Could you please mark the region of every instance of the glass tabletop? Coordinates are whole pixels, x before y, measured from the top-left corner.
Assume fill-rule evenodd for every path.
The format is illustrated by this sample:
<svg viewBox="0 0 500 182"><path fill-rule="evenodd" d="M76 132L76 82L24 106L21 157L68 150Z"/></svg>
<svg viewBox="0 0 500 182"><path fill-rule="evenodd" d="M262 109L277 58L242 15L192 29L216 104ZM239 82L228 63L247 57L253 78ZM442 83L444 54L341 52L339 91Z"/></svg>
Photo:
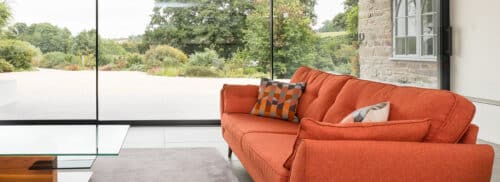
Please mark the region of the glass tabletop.
<svg viewBox="0 0 500 182"><path fill-rule="evenodd" d="M7 125L5 126L0 126L0 156L63 156L83 156L118 155L122 146L130 125Z"/></svg>
<svg viewBox="0 0 500 182"><path fill-rule="evenodd" d="M87 169L92 166L97 156L118 156L123 144L130 126L128 125L0 125L0 157L5 157L2 159L9 159L9 157L30 157L41 156L46 158L32 162L30 169L36 170L39 169Z"/></svg>

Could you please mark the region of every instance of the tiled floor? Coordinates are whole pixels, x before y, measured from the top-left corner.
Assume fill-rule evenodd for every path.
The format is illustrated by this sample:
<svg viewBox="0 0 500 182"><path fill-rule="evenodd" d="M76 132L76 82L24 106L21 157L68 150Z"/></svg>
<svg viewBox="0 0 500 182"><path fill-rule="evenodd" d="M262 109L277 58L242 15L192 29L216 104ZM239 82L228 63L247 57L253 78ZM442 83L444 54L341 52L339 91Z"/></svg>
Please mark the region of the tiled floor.
<svg viewBox="0 0 500 182"><path fill-rule="evenodd" d="M129 131L124 146L126 148L168 148L191 147L215 147L220 153L220 154L226 158L227 154L227 146L222 137L220 127L211 127L198 126L194 127L132 127ZM234 174L238 177L240 182L251 182L252 180L235 155L233 155L233 159L229 162Z"/></svg>
<svg viewBox="0 0 500 182"><path fill-rule="evenodd" d="M215 147L220 152L222 156L226 157L227 153L227 146L222 137L220 127L198 126L194 127L131 127L124 145L125 148L164 148L187 147ZM250 176L247 173L241 164L233 154L233 160L230 161L231 166L234 173L238 178L242 182L252 181ZM500 181L500 146L483 141L479 141L479 143L488 143L495 147L495 162L493 171L492 182Z"/></svg>

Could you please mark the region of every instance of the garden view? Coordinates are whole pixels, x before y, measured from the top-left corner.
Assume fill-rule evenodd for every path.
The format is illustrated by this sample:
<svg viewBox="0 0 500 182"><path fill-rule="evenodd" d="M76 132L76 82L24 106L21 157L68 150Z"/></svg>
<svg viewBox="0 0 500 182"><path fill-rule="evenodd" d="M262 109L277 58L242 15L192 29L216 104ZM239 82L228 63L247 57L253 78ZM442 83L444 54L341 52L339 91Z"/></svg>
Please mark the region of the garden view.
<svg viewBox="0 0 500 182"><path fill-rule="evenodd" d="M133 0L129 1L109 0L99 1L99 29L96 33L92 2L75 0L70 2L63 0L33 1L25 0L0 0L0 88L9 87L12 91L0 90L5 97L12 98L13 102L7 105L0 103L0 119L73 119L132 120L219 119L218 103L219 91L223 84L258 84L260 77L270 77L272 67L275 79L289 79L298 67L304 65L334 73L359 76L357 29L358 13L358 0L273 0L273 43L270 42L270 0ZM99 103L96 103L96 88L98 84ZM100 75L97 84L95 74L98 69ZM97 117L96 104L100 105ZM16 94L11 96L7 92Z"/></svg>
<svg viewBox="0 0 500 182"><path fill-rule="evenodd" d="M172 1L164 2L157 0L156 5L151 15L151 19L143 34L120 39L110 39L99 37L99 71L142 71L154 75L171 76L216 77L267 77L270 69L269 16L269 0L192 0L183 7L172 6ZM328 21L322 22L322 26L315 31L312 27L316 20L314 12L315 0L274 0L274 62L275 78L289 78L298 66L305 65L337 73L359 75L357 52L357 0L348 0L344 2L345 12L339 14ZM73 71L94 69L96 65L96 30L92 29L73 35L67 28L48 23L27 24L20 21L9 25L11 10L7 1L0 5L0 26L2 27L0 47L0 72L23 71L34 71L38 68L46 68Z"/></svg>

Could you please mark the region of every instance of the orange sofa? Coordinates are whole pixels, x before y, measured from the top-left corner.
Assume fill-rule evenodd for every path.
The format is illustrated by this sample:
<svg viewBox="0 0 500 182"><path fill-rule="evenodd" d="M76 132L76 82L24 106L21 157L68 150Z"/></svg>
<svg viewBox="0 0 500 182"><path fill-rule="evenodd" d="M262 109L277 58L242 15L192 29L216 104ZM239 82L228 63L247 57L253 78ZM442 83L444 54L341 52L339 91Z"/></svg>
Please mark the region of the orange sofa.
<svg viewBox="0 0 500 182"><path fill-rule="evenodd" d="M221 123L223 136L229 146L229 157L234 152L253 179L258 182L290 181L295 182L320 181L410 181L421 182L464 181L485 182L490 181L494 156L492 146L476 144L478 127L470 123L476 111L474 105L463 97L447 91L408 87L403 87L358 79L348 76L333 75L301 66L292 77L291 82L306 82L306 89L300 100L297 110L299 118L309 118L324 122L340 121L346 115L360 107L384 101L391 101L390 120L402 120L427 118L431 119L431 128L424 142L344 141L312 140L304 140L298 148L294 164L290 170L282 166L292 151L299 124L286 121L256 116L249 114L258 97L258 86L250 85L224 85L221 94Z"/></svg>

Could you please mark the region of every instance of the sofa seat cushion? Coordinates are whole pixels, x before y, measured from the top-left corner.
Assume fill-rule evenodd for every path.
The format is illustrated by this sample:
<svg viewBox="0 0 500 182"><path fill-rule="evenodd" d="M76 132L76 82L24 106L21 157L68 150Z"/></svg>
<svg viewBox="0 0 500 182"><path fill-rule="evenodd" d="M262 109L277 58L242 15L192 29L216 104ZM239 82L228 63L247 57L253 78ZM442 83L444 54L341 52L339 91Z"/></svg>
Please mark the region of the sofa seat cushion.
<svg viewBox="0 0 500 182"><path fill-rule="evenodd" d="M227 132L229 137L235 137L232 139L236 139L236 141L240 141L245 134L250 133L258 132L273 133L292 134L296 134L298 130L299 124L282 120L263 117L247 114L231 113L233 114L224 113L222 116L221 123L223 132Z"/></svg>
<svg viewBox="0 0 500 182"><path fill-rule="evenodd" d="M282 182L288 181L290 175L290 171L282 166L284 162L285 162L293 148L293 147L295 141L296 135L283 134L269 133L248 133L243 137L242 144L242 149L246 156L252 162L254 166L258 166L258 175L262 177L266 181L274 181L272 182L284 181Z"/></svg>
<svg viewBox="0 0 500 182"><path fill-rule="evenodd" d="M248 114L232 113L234 114L223 113L221 122L222 126L222 130L225 132L229 130L229 132L237 133L240 137L247 133L258 132L273 133L296 134L299 128L299 124L278 119L267 118Z"/></svg>

